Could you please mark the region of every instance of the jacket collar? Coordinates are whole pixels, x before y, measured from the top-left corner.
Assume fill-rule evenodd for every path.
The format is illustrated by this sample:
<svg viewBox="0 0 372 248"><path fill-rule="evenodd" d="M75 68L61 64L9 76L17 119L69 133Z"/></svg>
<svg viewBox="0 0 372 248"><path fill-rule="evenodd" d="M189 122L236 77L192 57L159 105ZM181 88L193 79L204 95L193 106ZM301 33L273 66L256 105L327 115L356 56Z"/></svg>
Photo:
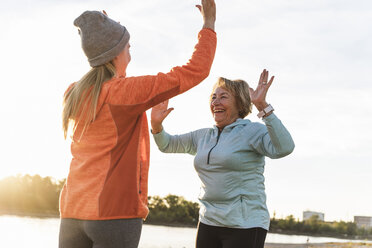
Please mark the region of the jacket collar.
<svg viewBox="0 0 372 248"><path fill-rule="evenodd" d="M251 123L251 121L247 119L238 118L236 121L224 127L222 131L229 131L235 127L235 126L244 125ZM213 128L217 133L219 129L218 128L216 125L213 125Z"/></svg>

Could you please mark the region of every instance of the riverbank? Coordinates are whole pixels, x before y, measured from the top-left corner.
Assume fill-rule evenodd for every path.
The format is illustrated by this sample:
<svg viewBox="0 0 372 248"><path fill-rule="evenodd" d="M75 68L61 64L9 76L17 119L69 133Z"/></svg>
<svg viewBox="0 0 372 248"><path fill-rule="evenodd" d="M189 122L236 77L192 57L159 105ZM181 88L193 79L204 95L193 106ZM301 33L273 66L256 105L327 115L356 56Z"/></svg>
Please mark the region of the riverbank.
<svg viewBox="0 0 372 248"><path fill-rule="evenodd" d="M299 235L313 237L325 237L341 239L348 240L365 240L372 241L372 239L356 236L338 235L336 234L332 235L324 233L322 234L318 234L302 232L298 231L299 232L293 231L274 230L270 230L270 233L280 234L287 235Z"/></svg>
<svg viewBox="0 0 372 248"><path fill-rule="evenodd" d="M325 237L330 238L334 238L342 240L348 240L346 241L353 240L363 240L372 241L371 239L364 239L360 237L351 237L343 235L337 235L317 234L313 234L301 232L289 231L283 231L273 230L275 231L270 230L269 233L275 234L290 235L298 235L302 236L315 237L315 238L319 237L323 238ZM196 228L198 226L192 225L187 225L180 223L174 223L154 222L146 222L145 220L144 224L151 225L159 226L176 227ZM350 247L352 246L347 246Z"/></svg>
<svg viewBox="0 0 372 248"><path fill-rule="evenodd" d="M313 243L305 244L282 244L270 243L266 243L264 248L371 248L372 244L362 243L323 243L311 244Z"/></svg>
<svg viewBox="0 0 372 248"><path fill-rule="evenodd" d="M318 247L327 248L333 248L337 247L344 248L352 248L356 247L365 248L365 247L372 248L372 243L327 243L291 244L271 243L267 243L264 247L271 248L297 248L310 247L314 248ZM0 211L0 216L4 216L6 215L10 216L25 217L45 219L51 218L58 219L60 218L59 213L24 213L26 212L12 210L12 211ZM310 237L325 237L334 238L342 240L343 238L347 242L351 240L357 240L356 242L363 240L356 237L352 237L321 235L312 235L305 233L296 232L290 231L292 232L279 231L281 232L270 231L271 234L294 235L292 236L299 235ZM146 222L145 220L144 225L157 226L171 227L186 228L196 228L196 225L187 225L180 223L151 222Z"/></svg>
<svg viewBox="0 0 372 248"><path fill-rule="evenodd" d="M5 215L0 217L0 228L4 234L0 240L0 247L28 247L49 248L58 246L58 239L60 222L60 218L34 218ZM157 225L149 225L145 224L142 229L142 233L139 247L144 248L157 248L161 247L178 248L195 248L196 228L169 227ZM343 240L328 238L314 238L306 236L287 235L268 233L266 240L266 248L318 248L334 248L338 247L343 248L372 248L372 242L367 245L367 241L359 240L360 241ZM18 238L21 234L22 239ZM312 243L306 244L308 242Z"/></svg>
<svg viewBox="0 0 372 248"><path fill-rule="evenodd" d="M13 216L21 217L40 218L60 218L60 217L59 213L53 212L45 213L47 212L40 213L42 212L26 212L14 210L0 210L0 216L8 215Z"/></svg>

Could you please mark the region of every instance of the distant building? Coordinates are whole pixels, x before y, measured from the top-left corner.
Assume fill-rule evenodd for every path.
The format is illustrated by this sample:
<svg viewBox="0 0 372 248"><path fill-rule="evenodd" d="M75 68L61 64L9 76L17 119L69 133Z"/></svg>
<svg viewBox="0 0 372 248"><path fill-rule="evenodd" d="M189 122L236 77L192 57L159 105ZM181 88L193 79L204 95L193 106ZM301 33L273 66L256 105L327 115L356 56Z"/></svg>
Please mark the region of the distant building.
<svg viewBox="0 0 372 248"><path fill-rule="evenodd" d="M318 220L323 221L324 221L324 213L318 212L308 211L304 211L303 214L303 219L304 221L309 219L313 216L318 216Z"/></svg>
<svg viewBox="0 0 372 248"><path fill-rule="evenodd" d="M366 216L354 216L354 222L359 228L364 227L364 228L368 228L372 227L372 217Z"/></svg>

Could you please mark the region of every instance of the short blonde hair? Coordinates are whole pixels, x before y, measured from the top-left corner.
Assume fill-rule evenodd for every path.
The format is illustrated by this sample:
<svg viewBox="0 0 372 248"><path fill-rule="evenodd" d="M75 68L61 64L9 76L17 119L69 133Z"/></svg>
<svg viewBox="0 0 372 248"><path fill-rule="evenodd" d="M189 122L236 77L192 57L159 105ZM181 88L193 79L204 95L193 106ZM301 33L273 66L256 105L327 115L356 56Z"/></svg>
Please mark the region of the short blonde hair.
<svg viewBox="0 0 372 248"><path fill-rule="evenodd" d="M231 80L221 77L217 80L217 81L213 87L212 93L210 97L210 102L211 104L213 94L218 87L224 88L225 89L232 94L235 98L239 116L241 118L245 118L248 114L252 112L252 105L249 91L249 87L248 83L243 80L237 79L239 80Z"/></svg>

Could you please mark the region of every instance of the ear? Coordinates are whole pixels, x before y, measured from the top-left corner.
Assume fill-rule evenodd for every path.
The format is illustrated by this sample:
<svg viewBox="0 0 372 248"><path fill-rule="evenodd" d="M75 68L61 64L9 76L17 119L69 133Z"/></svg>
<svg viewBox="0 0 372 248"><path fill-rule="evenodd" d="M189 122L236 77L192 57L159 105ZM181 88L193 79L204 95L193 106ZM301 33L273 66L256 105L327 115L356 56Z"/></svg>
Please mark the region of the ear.
<svg viewBox="0 0 372 248"><path fill-rule="evenodd" d="M114 65L116 72L118 72L120 65L119 59L120 53L119 55L115 57L112 61L113 66Z"/></svg>
<svg viewBox="0 0 372 248"><path fill-rule="evenodd" d="M118 59L119 55L115 57L112 61L113 64L115 65L118 61Z"/></svg>

